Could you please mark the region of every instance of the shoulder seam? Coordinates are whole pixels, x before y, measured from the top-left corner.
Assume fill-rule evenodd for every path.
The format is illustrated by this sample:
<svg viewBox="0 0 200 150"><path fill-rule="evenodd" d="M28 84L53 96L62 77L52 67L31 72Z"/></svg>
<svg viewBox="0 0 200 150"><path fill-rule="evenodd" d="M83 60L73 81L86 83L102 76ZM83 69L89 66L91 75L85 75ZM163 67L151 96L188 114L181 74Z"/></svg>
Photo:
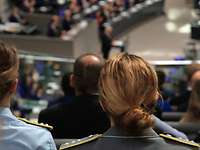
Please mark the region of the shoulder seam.
<svg viewBox="0 0 200 150"><path fill-rule="evenodd" d="M19 118L16 119L20 119L19 120L31 125L34 125L39 127L46 128L50 130L54 129L52 128L54 127L47 124L39 123L30 121L24 118L17 117Z"/></svg>
<svg viewBox="0 0 200 150"><path fill-rule="evenodd" d="M95 135L91 135L85 138L72 141L71 143L66 143L61 145L59 149L59 150L63 150L73 147L87 143L88 143L97 139L103 136L101 135L103 134L97 134Z"/></svg>
<svg viewBox="0 0 200 150"><path fill-rule="evenodd" d="M161 137L165 139L166 139L178 142L183 144L190 145L191 146L200 148L200 145L199 144L192 141L181 139L171 136L172 135L159 134L160 136Z"/></svg>

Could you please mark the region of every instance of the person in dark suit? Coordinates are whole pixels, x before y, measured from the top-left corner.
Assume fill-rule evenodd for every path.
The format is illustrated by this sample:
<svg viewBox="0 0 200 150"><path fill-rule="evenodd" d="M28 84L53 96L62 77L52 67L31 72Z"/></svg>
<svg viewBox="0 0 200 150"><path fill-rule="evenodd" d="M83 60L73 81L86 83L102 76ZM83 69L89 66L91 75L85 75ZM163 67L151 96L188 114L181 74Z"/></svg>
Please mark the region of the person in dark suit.
<svg viewBox="0 0 200 150"><path fill-rule="evenodd" d="M19 10L18 7L13 7L10 15L8 19L9 22L13 23L17 23L24 24L24 25L28 23L22 15L21 15Z"/></svg>
<svg viewBox="0 0 200 150"><path fill-rule="evenodd" d="M71 10L66 10L64 16L63 20L62 21L62 29L67 32L67 31L71 30L72 26L74 23L73 19L72 18L72 14Z"/></svg>
<svg viewBox="0 0 200 150"><path fill-rule="evenodd" d="M108 26L104 27L101 31L100 29L100 37L101 45L101 49L103 56L104 59L108 59L110 51L112 47L112 39L113 41L112 34L112 27Z"/></svg>
<svg viewBox="0 0 200 150"><path fill-rule="evenodd" d="M175 141L178 143L172 143L170 144L164 141L160 136L156 134L152 128L153 124L151 113L154 107L159 96L158 87L158 83L156 74L154 70L146 61L139 57L135 55L123 54L119 54L106 62L100 73L99 86L100 101L101 105L104 110L108 115L111 123L111 128L106 132L102 135L97 135L91 136L86 138L61 145L60 150L68 149L85 150L135 150L169 150L173 149L180 150L187 150L186 146L193 147L188 145L192 142L184 142L188 144L186 144L181 146L181 142L184 140ZM173 140L170 136L160 135L169 140ZM197 143L196 147L197 149L199 145Z"/></svg>
<svg viewBox="0 0 200 150"><path fill-rule="evenodd" d="M103 64L101 60L98 56L91 54L86 54L79 57L76 61L74 65L74 69L73 73L71 77L71 84L75 89L75 94L76 96L72 99L70 103L65 104L61 104L43 111L39 115L39 122L47 123L53 126L52 134L54 138L81 138L89 135L98 133L102 133L107 130L110 126L109 120L107 116L100 106L98 102L98 89L97 87L98 83L98 79L100 72L100 70Z"/></svg>
<svg viewBox="0 0 200 150"><path fill-rule="evenodd" d="M61 33L60 24L60 17L56 15L53 15L51 18L51 19L48 25L47 36L50 37L59 37Z"/></svg>

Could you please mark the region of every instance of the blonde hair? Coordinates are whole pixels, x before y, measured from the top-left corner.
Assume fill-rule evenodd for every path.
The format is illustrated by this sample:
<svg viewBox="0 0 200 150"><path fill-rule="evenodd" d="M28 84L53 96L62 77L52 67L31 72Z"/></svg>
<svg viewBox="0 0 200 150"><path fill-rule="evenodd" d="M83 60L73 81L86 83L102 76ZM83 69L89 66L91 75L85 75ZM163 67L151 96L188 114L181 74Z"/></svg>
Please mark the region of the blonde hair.
<svg viewBox="0 0 200 150"><path fill-rule="evenodd" d="M9 91L10 85L18 76L19 60L18 58L17 51L14 47L10 47L4 43L0 41L0 99L4 97L8 92Z"/></svg>
<svg viewBox="0 0 200 150"><path fill-rule="evenodd" d="M119 126L127 130L142 129L152 126L153 123L149 113L153 110L156 101L158 97L158 85L157 76L154 70L146 61L139 57L134 55L130 55L125 53L126 54L120 54L107 61L104 66L101 72L99 82L100 100L104 105L106 111L114 120L115 125Z"/></svg>

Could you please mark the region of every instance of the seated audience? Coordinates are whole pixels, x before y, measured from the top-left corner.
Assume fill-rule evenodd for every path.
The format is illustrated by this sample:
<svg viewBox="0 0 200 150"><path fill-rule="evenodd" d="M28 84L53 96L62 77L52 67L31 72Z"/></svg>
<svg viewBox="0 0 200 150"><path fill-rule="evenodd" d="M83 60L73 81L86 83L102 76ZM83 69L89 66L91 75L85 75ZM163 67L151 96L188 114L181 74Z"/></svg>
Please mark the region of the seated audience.
<svg viewBox="0 0 200 150"><path fill-rule="evenodd" d="M89 5L89 7L94 6L92 5L97 5L98 4L98 0L87 0L87 1Z"/></svg>
<svg viewBox="0 0 200 150"><path fill-rule="evenodd" d="M168 112L172 111L170 103L170 97L174 96L173 95L172 92L168 90L165 88L164 87L165 80L166 76L164 72L160 70L157 70L156 72L158 79L158 83L159 91L161 95L161 97L158 101L158 105L157 105L162 112Z"/></svg>
<svg viewBox="0 0 200 150"><path fill-rule="evenodd" d="M18 74L19 62L16 49L8 46L6 45L2 42L0 42L0 119L1 123L0 128L0 137L1 135L0 142L0 149L5 150L56 150L56 148L52 137L50 133L45 128L39 127L41 125L37 124L36 125L38 126L31 125L31 123L28 124L22 121L21 121L12 114L10 110L10 106L12 97L16 91L18 80Z"/></svg>
<svg viewBox="0 0 200 150"><path fill-rule="evenodd" d="M54 138L81 138L89 135L98 133L102 133L108 129L110 125L109 121L106 115L101 108L98 102L98 90L97 86L99 74L103 63L99 57L95 55L91 54L80 55L76 61L74 65L74 70L71 79L72 86L74 87L76 96L72 99L70 103L60 104L56 106L42 111L39 115L39 122L42 122L50 124L54 127L52 134Z"/></svg>
<svg viewBox="0 0 200 150"><path fill-rule="evenodd" d="M10 23L11 22L14 23L26 24L28 22L22 17L24 16L21 16L18 8L16 7L15 6L12 10L12 11L8 19Z"/></svg>
<svg viewBox="0 0 200 150"><path fill-rule="evenodd" d="M159 95L157 90L158 86L156 74L152 67L148 63L138 56L126 54L120 54L106 62L100 74L99 84L100 102L103 109L109 117L111 125L111 128L101 136L91 137L86 138L86 140L80 140L80 142L75 143L61 146L62 149L68 149L91 150L95 149L100 150L111 150L109 149L118 150L124 149L129 150L135 149L144 150L156 150L154 149L165 150L178 149L182 150L188 147L192 148L192 146L187 145L177 141L169 139L169 143L165 142L162 138L157 135L152 128L153 124L151 113L154 108L157 99Z"/></svg>
<svg viewBox="0 0 200 150"><path fill-rule="evenodd" d="M61 33L60 24L60 20L59 16L55 15L54 14L51 18L50 23L49 21L47 35L50 37L59 37Z"/></svg>
<svg viewBox="0 0 200 150"><path fill-rule="evenodd" d="M187 110L188 105L191 92L192 88L192 86L196 80L200 79L200 65L198 64L192 64L188 66L187 71L187 80L188 88L183 91L179 91L182 92L177 94L179 95L177 95L171 99L171 105L174 107L176 107L175 111L184 112L188 111Z"/></svg>
<svg viewBox="0 0 200 150"><path fill-rule="evenodd" d="M70 103L73 98L75 95L75 93L74 88L71 87L70 78L72 74L73 73L68 73L64 75L61 82L61 88L64 94L65 95L60 97L56 100L51 101L48 105L48 107L50 107L54 105L69 103Z"/></svg>
<svg viewBox="0 0 200 150"><path fill-rule="evenodd" d="M192 90L191 95L189 101L189 105L187 111L184 115L182 119L181 120L182 123L200 123L200 79L196 81L195 82L193 86L192 85Z"/></svg>
<svg viewBox="0 0 200 150"><path fill-rule="evenodd" d="M123 0L115 0L113 6L113 10L114 16L116 16L120 14L124 9L124 5L123 7L124 3Z"/></svg>
<svg viewBox="0 0 200 150"><path fill-rule="evenodd" d="M74 16L74 14L76 14L80 13L82 10L81 4L80 6L77 0L71 0L69 7L69 8Z"/></svg>
<svg viewBox="0 0 200 150"><path fill-rule="evenodd" d="M111 26L107 26L105 27L104 27L103 31L100 32L101 49L103 56L104 59L108 59L109 58L109 54L112 47L112 39L113 41L112 32L112 28Z"/></svg>
<svg viewBox="0 0 200 150"><path fill-rule="evenodd" d="M67 32L67 31L71 30L72 26L74 23L72 18L72 14L70 10L66 10L64 16L64 17L62 21L62 29Z"/></svg>
<svg viewBox="0 0 200 150"><path fill-rule="evenodd" d="M34 12L36 3L36 0L23 0L22 4L23 2L22 7L22 8L25 12L32 13Z"/></svg>

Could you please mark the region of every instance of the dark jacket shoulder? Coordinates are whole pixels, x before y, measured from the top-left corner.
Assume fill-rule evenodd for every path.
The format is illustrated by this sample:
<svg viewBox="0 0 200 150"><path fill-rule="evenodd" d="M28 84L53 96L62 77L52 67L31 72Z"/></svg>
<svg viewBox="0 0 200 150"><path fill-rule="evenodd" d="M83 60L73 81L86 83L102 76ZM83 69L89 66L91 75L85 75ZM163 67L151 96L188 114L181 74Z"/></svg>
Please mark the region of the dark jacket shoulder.
<svg viewBox="0 0 200 150"><path fill-rule="evenodd" d="M184 150L195 149L199 149L198 146L190 145L187 143L183 143L179 141L170 140L174 142L166 142L163 138L158 135L152 130L147 130L139 135L133 135L125 133L125 134L121 131L117 129L113 128L111 128L104 134L100 136L96 136L96 138L90 137L93 139L91 140L86 139L82 139L77 142L75 142L75 144L71 143L67 143L67 145L63 145L59 148L62 150L66 149L83 150L111 150L109 149L122 150L124 149L129 150L135 149L142 150L157 150L155 149L164 150Z"/></svg>
<svg viewBox="0 0 200 150"><path fill-rule="evenodd" d="M76 96L70 103L66 104L58 105L52 108L50 108L41 112L39 116L39 122L48 123L48 124L53 126L54 128L52 132L54 138L82 138L89 135L94 134L102 133L106 131L110 126L110 123L108 118L98 102L98 96L96 95L82 95L80 96Z"/></svg>

